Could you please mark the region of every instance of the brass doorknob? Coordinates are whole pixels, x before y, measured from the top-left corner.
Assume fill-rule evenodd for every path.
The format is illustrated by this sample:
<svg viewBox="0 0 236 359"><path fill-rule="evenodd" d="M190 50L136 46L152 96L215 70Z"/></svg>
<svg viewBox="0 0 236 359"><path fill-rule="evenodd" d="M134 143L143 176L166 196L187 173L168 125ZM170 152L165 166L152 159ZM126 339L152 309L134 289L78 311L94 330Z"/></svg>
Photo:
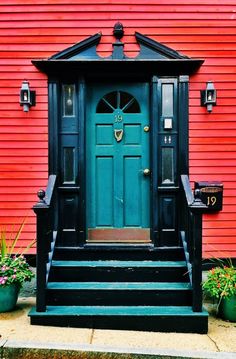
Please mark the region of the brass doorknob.
<svg viewBox="0 0 236 359"><path fill-rule="evenodd" d="M150 174L150 169L147 168L143 170L143 174L146 176L149 176Z"/></svg>

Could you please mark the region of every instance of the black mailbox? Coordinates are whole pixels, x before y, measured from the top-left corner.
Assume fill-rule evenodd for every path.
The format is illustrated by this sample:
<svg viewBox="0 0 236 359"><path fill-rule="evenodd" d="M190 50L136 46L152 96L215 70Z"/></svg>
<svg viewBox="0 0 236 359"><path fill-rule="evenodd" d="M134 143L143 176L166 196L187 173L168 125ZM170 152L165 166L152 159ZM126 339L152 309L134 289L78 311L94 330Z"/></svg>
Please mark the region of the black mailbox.
<svg viewBox="0 0 236 359"><path fill-rule="evenodd" d="M211 211L218 211L222 210L223 200L223 184L220 182L216 181L212 182L208 181L203 182L201 181L199 182L195 182L195 190L198 190L198 195L199 197L206 206L207 204L208 210L207 208L206 212Z"/></svg>

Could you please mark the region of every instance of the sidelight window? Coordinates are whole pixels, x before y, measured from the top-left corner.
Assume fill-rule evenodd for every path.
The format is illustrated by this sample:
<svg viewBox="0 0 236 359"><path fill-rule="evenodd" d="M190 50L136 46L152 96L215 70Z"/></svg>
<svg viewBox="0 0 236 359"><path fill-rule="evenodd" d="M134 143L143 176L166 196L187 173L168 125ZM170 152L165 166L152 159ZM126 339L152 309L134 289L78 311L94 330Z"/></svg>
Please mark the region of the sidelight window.
<svg viewBox="0 0 236 359"><path fill-rule="evenodd" d="M63 90L63 115L66 116L74 116L75 112L74 104L75 104L74 98L75 96L75 86L73 85L63 85L62 92Z"/></svg>

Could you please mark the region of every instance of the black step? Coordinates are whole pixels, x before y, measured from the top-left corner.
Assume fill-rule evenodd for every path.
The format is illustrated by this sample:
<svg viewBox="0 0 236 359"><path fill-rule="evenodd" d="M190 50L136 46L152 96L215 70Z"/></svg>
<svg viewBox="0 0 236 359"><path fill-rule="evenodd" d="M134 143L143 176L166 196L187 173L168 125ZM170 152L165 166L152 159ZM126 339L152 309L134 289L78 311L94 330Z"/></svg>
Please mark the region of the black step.
<svg viewBox="0 0 236 359"><path fill-rule="evenodd" d="M63 259L64 260L167 260L172 261L184 260L184 253L182 247L159 247L159 248L140 246L131 245L126 246L118 245L114 246L104 245L96 245L98 246L78 247L56 247L54 253L54 259L59 260Z"/></svg>
<svg viewBox="0 0 236 359"><path fill-rule="evenodd" d="M48 306L46 312L36 312L34 307L29 314L31 318L31 324L38 325L43 325L71 327L78 327L102 329L134 330L143 331L178 332L206 334L208 327L208 316L207 312L193 312L191 307L186 306L182 307L174 306L168 306L164 307L156 306L82 306Z"/></svg>
<svg viewBox="0 0 236 359"><path fill-rule="evenodd" d="M147 282L143 283L137 282L136 283L132 282L127 283L125 282L54 282L48 283L47 292L47 303L50 305L108 305L115 305L119 306L124 305L128 305L132 306L137 305L159 305L168 306L172 305L177 306L185 306L191 304L191 286L187 283L167 283Z"/></svg>
<svg viewBox="0 0 236 359"><path fill-rule="evenodd" d="M115 281L124 282L128 281L147 282L184 282L188 281L188 276L186 264L184 261L147 261L149 260L142 261L106 260L108 261L101 260L95 261L57 261L53 260L49 280L52 281L76 282L103 281Z"/></svg>

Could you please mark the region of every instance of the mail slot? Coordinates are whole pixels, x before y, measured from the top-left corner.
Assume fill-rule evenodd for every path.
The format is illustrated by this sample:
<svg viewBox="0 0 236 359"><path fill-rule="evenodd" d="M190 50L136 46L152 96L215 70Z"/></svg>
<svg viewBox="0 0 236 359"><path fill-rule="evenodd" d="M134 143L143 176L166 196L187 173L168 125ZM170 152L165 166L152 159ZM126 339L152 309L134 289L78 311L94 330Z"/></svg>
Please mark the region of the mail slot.
<svg viewBox="0 0 236 359"><path fill-rule="evenodd" d="M218 211L222 210L223 200L223 185L222 183L217 181L213 182L207 181L209 182L205 182L199 181L201 182L195 182L195 190L199 190L198 194L200 198L205 205L207 205L208 209L207 208L206 212L211 211Z"/></svg>

